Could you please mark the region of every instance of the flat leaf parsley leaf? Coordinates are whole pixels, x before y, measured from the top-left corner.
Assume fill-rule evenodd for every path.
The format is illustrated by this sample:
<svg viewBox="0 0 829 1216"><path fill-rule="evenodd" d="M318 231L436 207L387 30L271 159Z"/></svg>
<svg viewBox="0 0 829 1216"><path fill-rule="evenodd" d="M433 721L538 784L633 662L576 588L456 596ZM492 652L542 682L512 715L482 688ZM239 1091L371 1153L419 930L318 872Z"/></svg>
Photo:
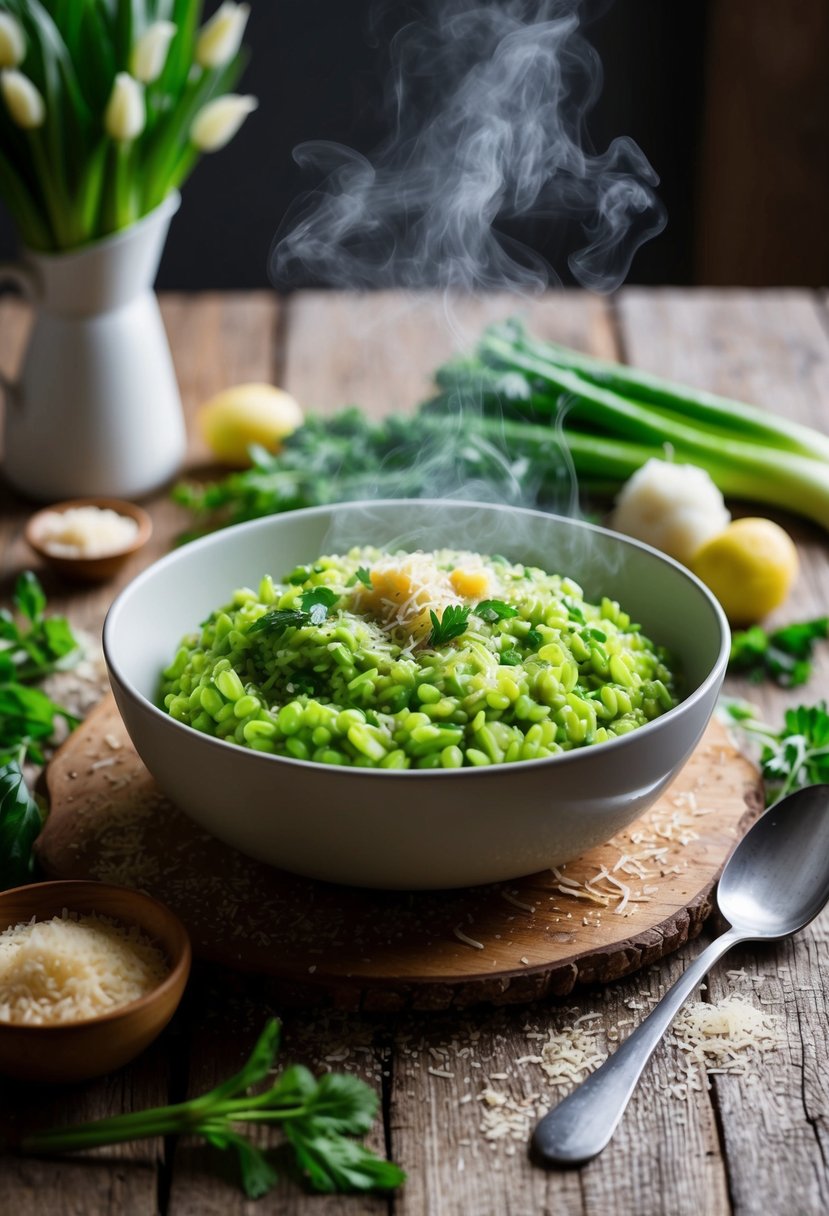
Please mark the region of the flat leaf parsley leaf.
<svg viewBox="0 0 829 1216"><path fill-rule="evenodd" d="M518 610L502 601L490 599L482 601L475 608L475 615L489 623L493 623L499 620L512 618L518 615Z"/></svg>
<svg viewBox="0 0 829 1216"><path fill-rule="evenodd" d="M761 747L760 762L766 790L766 804L770 805L794 790L815 784L829 783L829 714L826 703L822 701L812 706L800 706L786 711L782 729L778 731L757 719L755 707L745 702L724 700L723 708L741 730L758 741Z"/></svg>
<svg viewBox="0 0 829 1216"><path fill-rule="evenodd" d="M320 587L308 590L300 595L301 609L284 609L271 611L256 620L249 628L248 633L266 631L280 633L291 627L300 627L307 624L320 625L327 619L330 609L340 597L328 587Z"/></svg>
<svg viewBox="0 0 829 1216"><path fill-rule="evenodd" d="M266 1026L247 1063L238 1073L202 1096L179 1104L107 1118L89 1123L24 1136L17 1147L27 1153L63 1152L163 1135L199 1135L214 1147L236 1153L243 1190L250 1199L260 1198L274 1186L278 1177L270 1156L247 1137L243 1129L250 1123L278 1127L293 1151L299 1170L312 1189L325 1193L395 1189L405 1181L405 1174L396 1164L379 1157L351 1137L365 1135L376 1117L379 1101L375 1090L351 1075L325 1074L317 1080L304 1066L289 1066L276 1077L270 1076L278 1050L280 1023L272 1019ZM251 1094L250 1087L270 1079L269 1088Z"/></svg>
<svg viewBox="0 0 829 1216"><path fill-rule="evenodd" d="M19 763L15 760L0 766L0 889L7 889L22 885L30 881L34 870L33 846L42 826L42 818L39 807L27 788Z"/></svg>
<svg viewBox="0 0 829 1216"><path fill-rule="evenodd" d="M440 619L434 611L430 610L432 629L428 641L433 646L440 646L462 635L466 631L471 608L458 604L446 606Z"/></svg>

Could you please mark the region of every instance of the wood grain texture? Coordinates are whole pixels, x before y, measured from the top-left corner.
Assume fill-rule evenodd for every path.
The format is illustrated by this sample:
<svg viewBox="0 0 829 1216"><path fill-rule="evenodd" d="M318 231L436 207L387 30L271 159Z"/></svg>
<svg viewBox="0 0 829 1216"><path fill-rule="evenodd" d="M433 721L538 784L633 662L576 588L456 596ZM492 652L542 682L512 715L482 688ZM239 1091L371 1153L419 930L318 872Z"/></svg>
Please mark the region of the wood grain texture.
<svg viewBox="0 0 829 1216"><path fill-rule="evenodd" d="M45 872L55 878L95 878L143 889L172 908L188 927L197 954L216 963L270 975L294 987L294 998L318 1002L325 994L339 1006L379 1010L515 1003L568 994L575 986L610 981L659 959L698 933L710 910L712 885L726 857L762 803L756 771L735 749L722 725L712 723L694 756L653 807L612 840L562 868L565 882L585 882L633 857L635 874L619 870L615 877L626 882L631 900L619 915L620 890L603 902L568 895L554 871L471 890L426 893L365 892L290 875L253 861L205 834L163 797L133 749L111 697L106 699L69 738L48 766L47 784L51 813L37 848ZM475 948L457 936L456 928L481 945Z"/></svg>
<svg viewBox="0 0 829 1216"><path fill-rule="evenodd" d="M829 1206L826 1119L829 1112L829 1085L824 1062L828 1056L825 983L829 918L825 914L791 941L770 948L741 949L728 959L728 970L746 968L745 992L781 1018L783 1049L763 1059L762 1089L736 1076L713 1077L734 1212L742 1213L778 1211L825 1212ZM673 290L654 293L626 292L620 307L621 331L628 358L650 369L750 401L825 430L829 413L829 354L826 331L818 302L801 292L690 292ZM825 533L781 513L777 517L797 539L802 571L789 602L772 618L776 623L826 614L829 603L829 561ZM727 691L758 703L767 721L778 723L786 706L814 702L829 687L829 655L825 646L818 654L810 686L786 693L769 686L758 687L730 677ZM726 971L720 966L709 978L709 999L720 999L727 990Z"/></svg>
<svg viewBox="0 0 829 1216"><path fill-rule="evenodd" d="M434 370L453 355L470 347L485 326L515 316L523 317L539 335L579 346L587 335L593 351L610 356L614 352L610 312L604 300L570 291L528 300L499 294L477 299L385 292L349 295L327 292L302 292L292 297L286 328L284 385L308 411L326 413L350 404L358 404L372 417L411 410L434 391L431 377Z"/></svg>

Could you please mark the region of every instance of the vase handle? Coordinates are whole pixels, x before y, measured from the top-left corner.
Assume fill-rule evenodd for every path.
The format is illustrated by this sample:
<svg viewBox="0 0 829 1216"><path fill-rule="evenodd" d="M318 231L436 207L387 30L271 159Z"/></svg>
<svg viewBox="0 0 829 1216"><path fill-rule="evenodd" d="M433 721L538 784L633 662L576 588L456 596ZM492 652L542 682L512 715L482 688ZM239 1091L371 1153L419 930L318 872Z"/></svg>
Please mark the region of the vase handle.
<svg viewBox="0 0 829 1216"><path fill-rule="evenodd" d="M38 281L34 272L21 262L0 263L0 290L6 287L10 287L23 297L24 301L35 302L40 294ZM19 401L18 387L15 381L0 370L0 386L8 401L15 404Z"/></svg>

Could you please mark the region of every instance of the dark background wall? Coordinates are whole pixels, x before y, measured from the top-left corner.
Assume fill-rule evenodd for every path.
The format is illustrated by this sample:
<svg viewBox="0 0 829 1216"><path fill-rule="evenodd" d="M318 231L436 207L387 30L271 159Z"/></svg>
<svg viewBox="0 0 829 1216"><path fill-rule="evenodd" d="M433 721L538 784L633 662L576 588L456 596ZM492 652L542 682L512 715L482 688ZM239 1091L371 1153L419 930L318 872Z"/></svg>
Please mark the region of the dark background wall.
<svg viewBox="0 0 829 1216"><path fill-rule="evenodd" d="M799 0L795 6L764 0L584 0L588 36L604 63L605 84L589 125L594 145L602 149L615 135L632 135L658 171L669 220L666 230L638 252L628 281L646 283L818 284L829 280L829 71L829 4L824 0ZM158 286L183 289L261 287L267 285L267 257L272 238L289 203L310 184L292 160L292 147L306 139L333 139L369 153L386 130L380 99L386 51L370 34L370 0L255 0L246 39L252 55L241 88L260 98L260 108L226 150L204 158L187 184L162 265ZM549 254L549 234L538 225L518 234ZM0 257L12 255L15 240L5 217L0 217ZM413 3L387 4L393 27L396 7L403 21Z"/></svg>

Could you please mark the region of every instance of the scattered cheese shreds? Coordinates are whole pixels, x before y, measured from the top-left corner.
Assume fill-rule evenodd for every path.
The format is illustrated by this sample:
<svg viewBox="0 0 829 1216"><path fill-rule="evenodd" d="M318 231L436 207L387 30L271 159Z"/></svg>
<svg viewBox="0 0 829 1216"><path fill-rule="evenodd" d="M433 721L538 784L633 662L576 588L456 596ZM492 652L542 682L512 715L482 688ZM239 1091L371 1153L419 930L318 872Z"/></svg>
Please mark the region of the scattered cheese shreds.
<svg viewBox="0 0 829 1216"><path fill-rule="evenodd" d="M137 927L127 927L107 917L95 914L79 916L66 912L49 920L19 923L0 933L0 1022L36 1025L83 1020L103 1014L146 995L164 979L169 969L161 952Z"/></svg>
<svg viewBox="0 0 829 1216"><path fill-rule="evenodd" d="M707 1082L707 1075L713 1073L756 1075L752 1067L758 1056L780 1046L779 1019L749 1003L740 993L731 993L717 1003L693 1002L682 1008L673 1025L669 1040L682 1054L683 1074L671 1080L670 1089L677 1097L686 1098L689 1091L702 1089Z"/></svg>

